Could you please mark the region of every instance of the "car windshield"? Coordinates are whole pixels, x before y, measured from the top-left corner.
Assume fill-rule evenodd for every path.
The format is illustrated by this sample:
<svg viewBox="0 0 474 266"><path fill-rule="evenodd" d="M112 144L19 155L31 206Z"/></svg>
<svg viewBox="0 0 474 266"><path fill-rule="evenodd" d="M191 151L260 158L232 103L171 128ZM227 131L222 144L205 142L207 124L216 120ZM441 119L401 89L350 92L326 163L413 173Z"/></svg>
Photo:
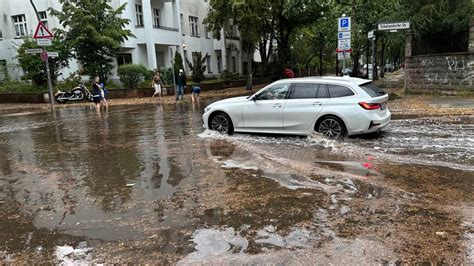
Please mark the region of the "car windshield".
<svg viewBox="0 0 474 266"><path fill-rule="evenodd" d="M386 93L372 82L368 82L359 86L368 94L372 97L376 97L381 96L386 94Z"/></svg>

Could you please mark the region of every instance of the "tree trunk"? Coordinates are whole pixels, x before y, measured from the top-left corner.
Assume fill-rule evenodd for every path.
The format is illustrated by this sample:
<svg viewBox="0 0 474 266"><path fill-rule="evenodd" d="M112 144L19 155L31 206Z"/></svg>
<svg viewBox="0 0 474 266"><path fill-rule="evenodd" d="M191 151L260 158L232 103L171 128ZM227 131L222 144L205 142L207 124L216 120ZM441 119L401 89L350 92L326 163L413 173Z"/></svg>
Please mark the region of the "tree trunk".
<svg viewBox="0 0 474 266"><path fill-rule="evenodd" d="M323 76L323 55L324 41L324 37L320 31L319 35L319 39L320 43L319 48L319 75L322 76Z"/></svg>
<svg viewBox="0 0 474 266"><path fill-rule="evenodd" d="M248 90L252 90L252 68L253 54L253 50L249 50L247 56L247 84L246 89Z"/></svg>

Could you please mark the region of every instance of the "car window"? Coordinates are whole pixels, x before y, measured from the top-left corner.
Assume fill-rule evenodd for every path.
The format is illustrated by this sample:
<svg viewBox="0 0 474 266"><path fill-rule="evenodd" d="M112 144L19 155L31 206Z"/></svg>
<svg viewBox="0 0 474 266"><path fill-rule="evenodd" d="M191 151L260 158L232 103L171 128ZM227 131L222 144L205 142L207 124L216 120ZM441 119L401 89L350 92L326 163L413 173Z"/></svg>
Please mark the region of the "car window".
<svg viewBox="0 0 474 266"><path fill-rule="evenodd" d="M257 100L270 100L285 99L289 87L289 83L283 83L281 84L276 84L260 93L257 97Z"/></svg>
<svg viewBox="0 0 474 266"><path fill-rule="evenodd" d="M326 86L325 84L321 84L319 87L318 92L316 98L329 98L327 91Z"/></svg>
<svg viewBox="0 0 474 266"><path fill-rule="evenodd" d="M319 84L313 83L295 83L293 87L293 92L290 98L293 99L301 99L316 98L316 97L318 90Z"/></svg>
<svg viewBox="0 0 474 266"><path fill-rule="evenodd" d="M381 96L386 94L385 92L373 83L371 82L367 83L366 83L360 86L364 91L372 97L376 97Z"/></svg>
<svg viewBox="0 0 474 266"><path fill-rule="evenodd" d="M338 85L328 85L328 90L331 98L342 97L354 95L353 91L347 87Z"/></svg>

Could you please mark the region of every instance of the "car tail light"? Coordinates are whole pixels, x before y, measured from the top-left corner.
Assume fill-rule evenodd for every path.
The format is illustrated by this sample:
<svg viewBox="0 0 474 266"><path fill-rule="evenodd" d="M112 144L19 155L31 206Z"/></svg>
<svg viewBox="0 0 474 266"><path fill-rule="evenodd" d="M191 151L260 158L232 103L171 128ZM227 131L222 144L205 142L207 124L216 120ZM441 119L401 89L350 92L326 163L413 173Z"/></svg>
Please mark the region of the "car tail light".
<svg viewBox="0 0 474 266"><path fill-rule="evenodd" d="M375 110L380 108L381 106L381 104L379 103L373 103L359 102L359 105L363 108L367 110Z"/></svg>

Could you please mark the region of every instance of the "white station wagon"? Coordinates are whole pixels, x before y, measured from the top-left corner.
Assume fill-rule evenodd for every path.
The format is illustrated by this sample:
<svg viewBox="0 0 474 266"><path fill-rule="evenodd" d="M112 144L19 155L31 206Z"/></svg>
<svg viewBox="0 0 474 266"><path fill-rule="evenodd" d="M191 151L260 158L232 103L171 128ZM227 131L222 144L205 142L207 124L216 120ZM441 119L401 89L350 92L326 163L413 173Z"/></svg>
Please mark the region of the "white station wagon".
<svg viewBox="0 0 474 266"><path fill-rule="evenodd" d="M389 125L391 115L387 107L388 95L368 80L358 78L342 77L309 77L279 80L269 85L249 97L239 97L222 100L212 103L206 107L203 115L204 127L213 130L229 134L236 132L267 133L303 135L309 135L315 131L319 132L333 139L338 139L348 135L353 135L377 132Z"/></svg>

